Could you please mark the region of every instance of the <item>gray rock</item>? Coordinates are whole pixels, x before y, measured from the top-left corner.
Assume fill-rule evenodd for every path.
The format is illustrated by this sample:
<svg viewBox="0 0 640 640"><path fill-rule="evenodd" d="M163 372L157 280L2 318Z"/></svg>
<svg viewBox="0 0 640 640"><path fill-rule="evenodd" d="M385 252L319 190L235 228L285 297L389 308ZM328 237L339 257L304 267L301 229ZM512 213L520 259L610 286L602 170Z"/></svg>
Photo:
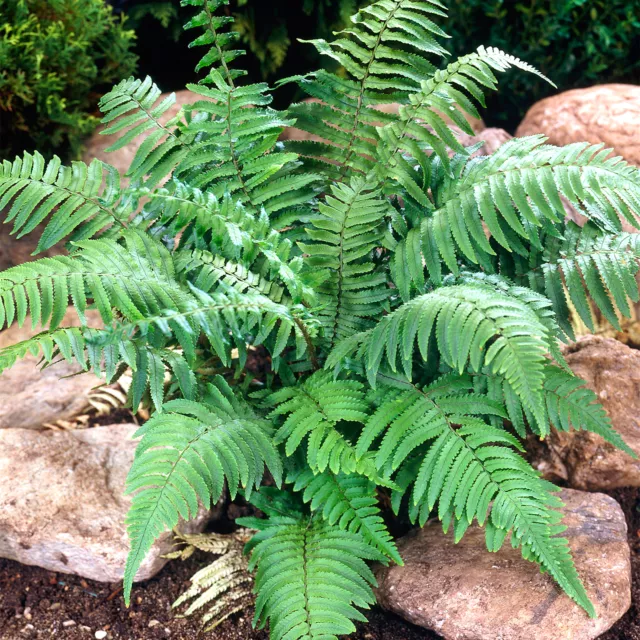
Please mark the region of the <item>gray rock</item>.
<svg viewBox="0 0 640 640"><path fill-rule="evenodd" d="M126 475L133 460L136 444L131 438L137 426L122 424L67 432L40 432L21 429L7 429L0 431L0 556L53 571L80 575L86 578L106 582L117 582L122 578L129 546L124 521L131 500L123 495ZM160 556L170 551L172 534L166 531L157 541L141 566L136 579L143 580L154 576L168 561ZM203 510L196 519L181 527L184 531L194 532L203 530L209 516Z"/></svg>
<svg viewBox="0 0 640 640"><path fill-rule="evenodd" d="M88 398L92 390L105 382L91 373L77 374L81 367L63 361L44 369L40 369L38 356L28 355L9 369L0 375L0 429L14 428L33 429L41 429L44 424L52 423L58 420L68 420L82 413L89 405ZM29 324L21 328L15 325L0 333L0 349L28 339L42 330L41 325L32 330ZM71 308L64 317L61 326L79 326L79 321L75 311ZM93 327L101 326L99 314L89 310L87 317L89 325Z"/></svg>
<svg viewBox="0 0 640 640"><path fill-rule="evenodd" d="M514 550L507 542L497 554L486 551L484 531L477 526L470 529L460 543L455 546L451 533L445 537L439 523L430 523L421 530L415 530L399 541L398 548L405 563L404 567L395 566L378 569L378 603L415 624L434 630L448 640L592 640L610 628L627 610L631 603L631 583L630 552L626 537L627 529L623 512L615 500L605 495L564 490L560 496L566 502L564 524L569 527L564 534L569 540L579 574L599 616L592 620L560 590L549 576L540 572L536 565L522 559L520 550Z"/></svg>
<svg viewBox="0 0 640 640"><path fill-rule="evenodd" d="M585 380L609 415L615 428L630 447L640 456L640 351L631 348L614 339L587 335L565 349L567 362L576 375ZM561 479L574 488L593 491L608 490L628 486L640 487L640 461L619 450L596 434L584 431L557 432L553 430L549 437L532 451L532 464L548 478L555 481Z"/></svg>
<svg viewBox="0 0 640 640"><path fill-rule="evenodd" d="M640 139L637 134L640 127L640 86L620 84L606 84L583 89L570 90L545 99L535 104L528 112L515 134L520 137L541 133L549 137L550 144L561 145L577 142L587 141L594 144L603 143L632 164L640 165Z"/></svg>

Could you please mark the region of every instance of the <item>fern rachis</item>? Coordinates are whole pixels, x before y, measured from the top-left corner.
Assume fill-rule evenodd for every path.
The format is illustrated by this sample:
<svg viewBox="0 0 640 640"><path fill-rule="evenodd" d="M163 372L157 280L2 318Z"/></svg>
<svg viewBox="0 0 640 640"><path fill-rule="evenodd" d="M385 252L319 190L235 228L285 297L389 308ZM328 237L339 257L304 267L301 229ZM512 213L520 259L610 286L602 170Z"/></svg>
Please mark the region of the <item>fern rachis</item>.
<svg viewBox="0 0 640 640"><path fill-rule="evenodd" d="M0 372L28 353L74 361L113 380L131 369L130 403L151 408L127 483L133 504L127 521L132 550L125 573L125 598L145 554L161 532L217 500L226 484L233 498L240 492L267 516L242 522L257 532L246 548L257 592L255 625L269 625L273 640L328 639L350 633L373 601L374 580L368 561L403 562L382 517L377 490L391 491L392 508L420 524L435 515L460 538L475 520L486 528L487 549L496 552L507 539L544 570L589 614L595 614L560 532L561 506L553 486L541 479L521 455L528 431L544 437L551 429L587 428L631 454L591 392L566 368L558 341L572 334L569 300L588 325L592 301L613 324L638 298L639 237L622 231L622 220L639 227L640 171L598 147L579 144L556 149L539 136L510 141L491 156L472 157L443 115L464 131L502 72L513 66L537 74L528 64L493 48L482 48L440 68L443 7L437 0L378 0L361 11L334 42L314 41L317 50L342 64L343 73L323 71L292 80L317 101L274 111L268 85L243 83L226 0L182 0L198 11L186 28L202 30L193 45L207 47L198 69L207 75L190 89L201 98L163 126L158 121L170 105L150 79L122 81L100 102L109 132L122 135L118 147L146 133L127 174L132 184L124 190L114 169L103 163L62 165L31 154L0 166L0 203L20 236L45 223L39 251L65 239L70 255L31 262L0 274L0 326L42 322L46 329L31 339L0 351ZM250 580L235 574L218 586L210 584L227 566L213 563L186 595L198 606L239 581L245 591ZM59 327L69 303L83 321L86 309L97 308L105 325L99 329ZM284 127L292 124L327 141L277 142ZM582 229L565 220L563 197L589 219ZM252 348L267 354L258 372L247 366ZM397 113L380 113L378 106L398 102Z"/></svg>

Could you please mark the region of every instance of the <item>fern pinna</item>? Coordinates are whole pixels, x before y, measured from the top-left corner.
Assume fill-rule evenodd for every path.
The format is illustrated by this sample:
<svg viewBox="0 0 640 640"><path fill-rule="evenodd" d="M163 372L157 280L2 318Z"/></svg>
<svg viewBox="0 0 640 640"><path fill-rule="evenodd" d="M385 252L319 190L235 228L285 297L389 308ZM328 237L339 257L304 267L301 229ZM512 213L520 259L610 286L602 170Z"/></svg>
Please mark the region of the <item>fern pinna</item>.
<svg viewBox="0 0 640 640"><path fill-rule="evenodd" d="M637 299L638 236L622 231L622 220L639 227L640 171L596 145L551 146L540 136L510 141L492 155L477 157L457 139L503 71L511 67L538 72L502 51L484 48L443 66L445 7L436 0L380 0L364 8L334 42L313 41L320 52L341 63L340 74L321 71L292 79L316 101L293 105L287 114L272 109L270 87L243 83L224 0L182 0L197 11L187 27L200 31L193 44L205 48L193 102L165 125L158 119L171 106L150 79L123 81L101 100L107 133L122 135L114 149L145 134L124 182L108 164L65 166L30 153L0 166L0 208L19 237L44 226L38 251L66 239L68 256L37 260L0 274L0 325L42 323L42 333L0 352L0 371L28 353L41 353L46 364L65 357L112 380L131 369L130 403L148 402L154 413L138 434L141 439L127 486L133 502L127 521L132 546L124 578L126 600L143 557L160 533L219 499L226 485L232 498L241 493L268 516L244 523L259 532L248 546L257 591L256 625L269 624L272 639L332 638L352 631L373 599L370 560L403 562L380 514L379 491L388 492L393 509L421 525L434 515L459 539L475 521L485 528L488 550L497 551L507 540L540 565L589 616L595 614L569 554L554 486L540 478L521 455L528 432L545 437L551 429L590 429L632 455L591 393L567 368L558 344L572 337L571 305L588 325L593 304L615 325ZM284 127L293 124L323 141L278 142ZM566 220L563 197L587 218L583 227ZM81 328L60 327L69 303L78 311ZM104 327L88 329L84 315L89 307L99 310ZM267 372L246 369L251 350L269 363ZM377 107L397 103L396 111Z"/></svg>

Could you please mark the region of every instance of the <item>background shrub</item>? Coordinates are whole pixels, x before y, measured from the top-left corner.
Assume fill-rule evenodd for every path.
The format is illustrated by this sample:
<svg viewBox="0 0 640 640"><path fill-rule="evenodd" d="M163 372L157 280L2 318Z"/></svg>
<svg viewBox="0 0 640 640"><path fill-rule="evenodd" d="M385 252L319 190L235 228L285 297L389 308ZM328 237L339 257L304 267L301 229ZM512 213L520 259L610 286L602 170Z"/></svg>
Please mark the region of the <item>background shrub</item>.
<svg viewBox="0 0 640 640"><path fill-rule="evenodd" d="M458 0L453 0L449 7L450 19L442 26L451 37L447 44L453 55L468 53L482 44L496 46L538 67L563 90L607 82L638 82L640 78L640 13L637 0ZM329 38L331 31L342 28L358 7L370 4L369 0L232 0L227 11L237 17L235 27L243 37L243 45L254 54L245 63L253 80L273 80L278 77L305 73L319 65L319 59L314 47L296 43L296 39ZM177 2L153 2L133 0L113 0L114 4L145 26L139 33L139 48L144 72L152 76L165 89L181 88L186 80L195 81L197 76L191 73L199 57L187 49L188 36L183 36L167 54L174 63L149 55L162 30L160 19L175 34L190 15L187 10L177 8ZM487 120L489 124L514 130L529 107L535 102L553 93L554 89L535 76L512 73L508 92L490 96ZM292 85L276 92L276 105L283 107L295 96Z"/></svg>
<svg viewBox="0 0 640 640"><path fill-rule="evenodd" d="M54 153L77 156L83 140L97 124L97 100L115 82L134 73L136 69L136 56L133 50L134 34L103 0L0 0L0 134L0 154L6 158L26 150L38 149L45 157Z"/></svg>

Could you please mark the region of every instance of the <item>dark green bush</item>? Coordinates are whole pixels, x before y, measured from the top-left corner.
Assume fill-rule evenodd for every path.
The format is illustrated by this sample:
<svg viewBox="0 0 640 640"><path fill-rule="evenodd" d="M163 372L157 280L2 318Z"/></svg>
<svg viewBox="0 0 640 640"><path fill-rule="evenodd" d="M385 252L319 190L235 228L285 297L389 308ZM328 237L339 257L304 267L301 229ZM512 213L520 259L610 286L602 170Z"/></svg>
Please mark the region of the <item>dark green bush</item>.
<svg viewBox="0 0 640 640"><path fill-rule="evenodd" d="M102 0L0 0L0 153L5 157L36 148L47 157L53 153L77 155L83 140L97 124L96 107L100 95L113 83L135 71L137 59L132 50L135 33L126 28L123 20L113 15L111 7Z"/></svg>

